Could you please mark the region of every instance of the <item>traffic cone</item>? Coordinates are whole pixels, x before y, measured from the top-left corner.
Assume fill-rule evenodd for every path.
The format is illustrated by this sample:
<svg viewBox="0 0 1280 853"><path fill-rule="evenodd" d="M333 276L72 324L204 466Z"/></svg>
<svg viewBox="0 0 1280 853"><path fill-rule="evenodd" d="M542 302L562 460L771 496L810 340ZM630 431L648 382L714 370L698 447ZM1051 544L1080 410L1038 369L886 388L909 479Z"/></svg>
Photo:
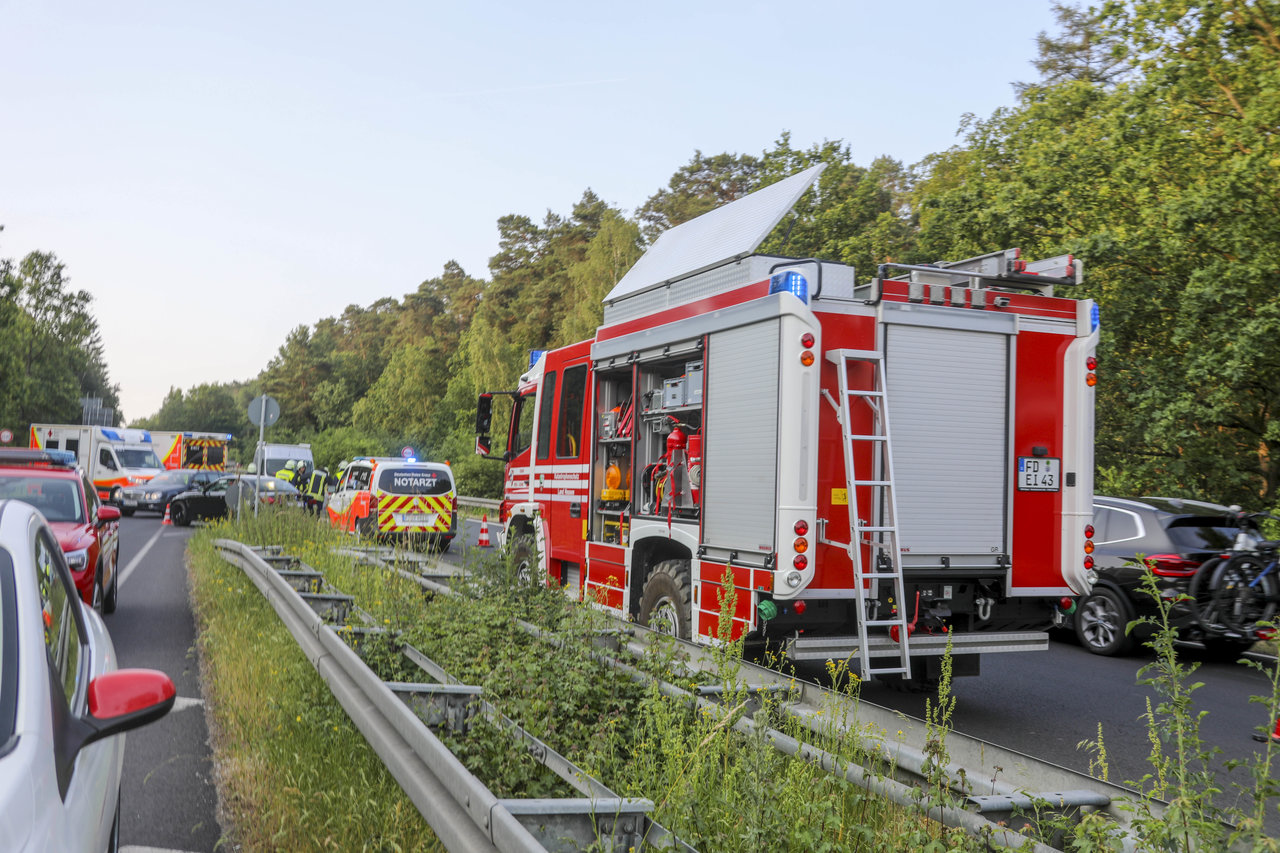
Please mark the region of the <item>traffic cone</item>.
<svg viewBox="0 0 1280 853"><path fill-rule="evenodd" d="M487 521L487 513L483 513L482 520L477 546L480 547L491 547L491 543L490 538Z"/></svg>
<svg viewBox="0 0 1280 853"><path fill-rule="evenodd" d="M172 525L170 513L170 509L167 503L166 506L162 522L162 525Z"/></svg>

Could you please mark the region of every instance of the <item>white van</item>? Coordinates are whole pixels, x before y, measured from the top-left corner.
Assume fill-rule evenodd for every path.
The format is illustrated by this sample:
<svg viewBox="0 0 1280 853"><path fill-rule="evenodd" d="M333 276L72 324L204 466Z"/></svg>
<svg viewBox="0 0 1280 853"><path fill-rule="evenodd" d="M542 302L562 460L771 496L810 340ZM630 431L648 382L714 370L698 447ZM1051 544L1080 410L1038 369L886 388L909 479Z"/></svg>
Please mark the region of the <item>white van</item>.
<svg viewBox="0 0 1280 853"><path fill-rule="evenodd" d="M314 470L314 461L309 444L268 444L259 445L255 453L254 462L256 472L273 476L283 469L289 460L300 461L306 461L309 467Z"/></svg>

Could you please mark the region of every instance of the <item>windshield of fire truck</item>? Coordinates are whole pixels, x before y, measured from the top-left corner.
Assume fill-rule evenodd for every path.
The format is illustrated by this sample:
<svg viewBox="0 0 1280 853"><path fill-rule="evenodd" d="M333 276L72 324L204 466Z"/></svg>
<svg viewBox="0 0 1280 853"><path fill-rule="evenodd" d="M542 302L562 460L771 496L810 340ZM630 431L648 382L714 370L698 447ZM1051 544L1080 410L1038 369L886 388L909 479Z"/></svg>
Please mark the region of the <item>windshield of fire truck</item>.
<svg viewBox="0 0 1280 853"><path fill-rule="evenodd" d="M535 402L536 392L532 392L517 398L512 418L512 422L515 427L512 431L509 450L513 457L529 449L532 443L534 422L536 411Z"/></svg>
<svg viewBox="0 0 1280 853"><path fill-rule="evenodd" d="M127 468L164 468L152 449L116 448L116 452L122 465Z"/></svg>

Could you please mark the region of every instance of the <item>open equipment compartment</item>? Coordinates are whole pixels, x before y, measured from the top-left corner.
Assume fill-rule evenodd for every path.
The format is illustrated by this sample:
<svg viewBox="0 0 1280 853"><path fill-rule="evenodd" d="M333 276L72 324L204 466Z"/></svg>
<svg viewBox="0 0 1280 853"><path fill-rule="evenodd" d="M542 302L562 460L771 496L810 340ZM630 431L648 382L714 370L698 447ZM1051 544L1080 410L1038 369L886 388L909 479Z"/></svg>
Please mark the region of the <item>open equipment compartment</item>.
<svg viewBox="0 0 1280 853"><path fill-rule="evenodd" d="M628 544L631 495L634 421L633 368L628 365L609 371L598 371L595 398L596 426L596 446L592 464L591 487L594 499L591 537L594 541L620 545Z"/></svg>

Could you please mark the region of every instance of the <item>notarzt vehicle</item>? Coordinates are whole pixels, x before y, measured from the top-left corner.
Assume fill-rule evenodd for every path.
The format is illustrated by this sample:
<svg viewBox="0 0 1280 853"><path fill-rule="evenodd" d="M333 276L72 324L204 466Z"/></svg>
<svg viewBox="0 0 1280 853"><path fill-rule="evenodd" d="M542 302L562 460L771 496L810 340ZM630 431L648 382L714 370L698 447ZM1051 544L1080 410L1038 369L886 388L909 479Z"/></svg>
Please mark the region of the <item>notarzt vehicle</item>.
<svg viewBox="0 0 1280 853"><path fill-rule="evenodd" d="M931 266L882 265L874 279L859 285L850 266L752 254L820 173L817 166L665 232L605 298L604 321L593 338L542 354L512 391L483 394L477 412L477 452L488 455L494 396L511 397L502 521L507 542L536 544L544 578L612 611L705 644L718 640L723 577L729 572L736 597L730 634L782 645L793 659L855 659L863 677L931 679L949 643L957 675L978 673L980 653L1045 649L1048 627L1062 624L1075 596L1089 592L1093 566L1085 531L1091 515L1098 310L1092 301L1058 297L1053 290L1081 282L1081 265L1069 256L1030 264L1015 250Z"/></svg>
<svg viewBox="0 0 1280 853"><path fill-rule="evenodd" d="M421 540L433 548L448 550L456 534L456 489L451 468L447 465L399 458L357 458L347 465L334 492L328 497L327 512L332 526L378 539Z"/></svg>

